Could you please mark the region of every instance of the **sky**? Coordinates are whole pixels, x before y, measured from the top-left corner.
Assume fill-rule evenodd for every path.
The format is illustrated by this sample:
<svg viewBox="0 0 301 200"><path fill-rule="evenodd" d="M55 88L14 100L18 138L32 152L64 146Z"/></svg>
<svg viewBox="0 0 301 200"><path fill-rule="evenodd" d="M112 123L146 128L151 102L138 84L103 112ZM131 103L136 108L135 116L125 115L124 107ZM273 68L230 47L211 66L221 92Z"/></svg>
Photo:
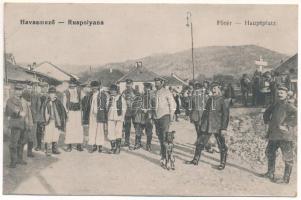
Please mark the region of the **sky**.
<svg viewBox="0 0 301 200"><path fill-rule="evenodd" d="M26 63L49 61L57 65L100 65L112 62L120 62L130 59L136 59L155 54L166 53L173 53L191 48L190 28L186 26L187 11L192 12L194 47L254 44L289 55L295 54L298 49L298 23L297 6L293 5L189 5L163 4L151 5L93 4L6 4L4 19L5 47L6 53L13 53L17 62ZM50 20L54 19L58 21L77 20L99 20L105 23L101 26L69 26L65 24L59 24L52 26L20 25L20 19L31 20ZM260 27L244 25L245 20L254 21L274 21L277 25ZM217 26L217 20L232 21L232 26Z"/></svg>

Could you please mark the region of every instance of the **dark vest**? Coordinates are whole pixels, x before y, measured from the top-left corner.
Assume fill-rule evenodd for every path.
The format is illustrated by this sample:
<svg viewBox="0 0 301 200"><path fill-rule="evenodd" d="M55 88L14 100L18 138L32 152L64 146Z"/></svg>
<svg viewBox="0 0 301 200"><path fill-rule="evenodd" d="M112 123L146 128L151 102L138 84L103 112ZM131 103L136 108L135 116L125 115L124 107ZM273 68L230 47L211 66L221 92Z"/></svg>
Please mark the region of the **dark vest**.
<svg viewBox="0 0 301 200"><path fill-rule="evenodd" d="M122 114L122 97L120 94L120 96L116 102L117 112L118 116L121 116ZM109 100L108 111L109 111L112 105L112 103L113 97L111 96Z"/></svg>

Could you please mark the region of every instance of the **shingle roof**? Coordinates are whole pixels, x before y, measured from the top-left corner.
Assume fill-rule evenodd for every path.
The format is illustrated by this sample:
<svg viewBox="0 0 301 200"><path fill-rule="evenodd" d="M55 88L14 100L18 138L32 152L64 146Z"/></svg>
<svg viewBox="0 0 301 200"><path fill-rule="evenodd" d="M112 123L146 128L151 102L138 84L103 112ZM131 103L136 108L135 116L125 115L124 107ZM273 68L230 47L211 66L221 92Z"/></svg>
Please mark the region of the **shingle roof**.
<svg viewBox="0 0 301 200"><path fill-rule="evenodd" d="M15 65L8 61L5 62L7 72L6 70L8 80L11 81L28 82L32 82L37 81L34 76L34 75L27 73L25 68L21 67L17 65Z"/></svg>
<svg viewBox="0 0 301 200"><path fill-rule="evenodd" d="M163 76L164 80L165 78L166 80L167 85L172 86L184 85L188 85L186 82L179 77L174 74L171 74L171 76Z"/></svg>
<svg viewBox="0 0 301 200"><path fill-rule="evenodd" d="M298 65L298 54L295 54L295 55L291 57L275 69L276 72L283 73L289 73L290 68L291 69L295 69L294 70L297 75Z"/></svg>
<svg viewBox="0 0 301 200"><path fill-rule="evenodd" d="M157 77L161 77L159 75L143 67L136 67L130 71L118 80L117 82L125 82L127 78L128 79L132 79L135 82L146 82L155 81L153 80Z"/></svg>

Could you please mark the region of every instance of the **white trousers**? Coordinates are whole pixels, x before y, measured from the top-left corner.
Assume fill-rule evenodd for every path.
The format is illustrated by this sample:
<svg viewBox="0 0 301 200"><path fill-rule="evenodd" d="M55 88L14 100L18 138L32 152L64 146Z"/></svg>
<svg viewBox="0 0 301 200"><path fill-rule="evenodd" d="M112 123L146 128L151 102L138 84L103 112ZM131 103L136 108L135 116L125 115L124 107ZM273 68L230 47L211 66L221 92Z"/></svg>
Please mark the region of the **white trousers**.
<svg viewBox="0 0 301 200"><path fill-rule="evenodd" d="M95 118L94 115L90 115L89 126L89 137L88 144L91 145L102 145L104 144L104 140L105 124L103 123L98 123L95 115Z"/></svg>
<svg viewBox="0 0 301 200"><path fill-rule="evenodd" d="M55 127L55 123L54 120L51 120L49 124L46 126L45 127L44 143L47 143L58 142L60 134L61 131Z"/></svg>
<svg viewBox="0 0 301 200"><path fill-rule="evenodd" d="M79 144L83 143L83 133L81 123L81 112L79 111L69 111L68 114L68 120L66 124L66 131L65 140L65 144Z"/></svg>
<svg viewBox="0 0 301 200"><path fill-rule="evenodd" d="M109 120L108 123L108 139L111 140L121 139L122 137L123 122L121 121L115 121Z"/></svg>

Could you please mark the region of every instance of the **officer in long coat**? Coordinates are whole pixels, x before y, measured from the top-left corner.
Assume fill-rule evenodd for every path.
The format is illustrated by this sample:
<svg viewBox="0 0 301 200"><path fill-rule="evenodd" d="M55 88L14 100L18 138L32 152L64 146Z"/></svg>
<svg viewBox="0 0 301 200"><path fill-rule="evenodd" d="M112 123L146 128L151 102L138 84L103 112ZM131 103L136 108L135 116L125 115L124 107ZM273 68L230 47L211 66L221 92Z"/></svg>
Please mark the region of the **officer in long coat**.
<svg viewBox="0 0 301 200"><path fill-rule="evenodd" d="M44 82L40 82L39 85L40 87L40 91L34 91L32 92L31 101L31 106L34 124L36 132L36 135L37 145L35 149L36 151L40 151L41 149L42 142L45 128L45 124L43 114L43 108L44 104L48 98L48 93L47 95L48 88L48 84Z"/></svg>
<svg viewBox="0 0 301 200"><path fill-rule="evenodd" d="M192 161L187 161L186 164L191 164L198 165L199 160L201 155L201 152L205 147L213 133L217 141L220 152L220 164L218 167L219 170L223 170L226 164L227 152L228 149L225 142L224 134L227 128L229 120L229 108L222 95L219 87L219 83L213 82L211 86L212 96L207 100L204 112L202 116L201 125L199 130L200 132L197 143L194 157Z"/></svg>
<svg viewBox="0 0 301 200"><path fill-rule="evenodd" d="M8 118L9 126L11 132L10 137L9 152L10 150L10 163L9 167L11 168L15 168L17 164L25 165L27 164L23 159L23 153L24 145L26 144L25 129L25 123L24 118L26 114L23 109L21 99L23 87L22 85L15 85L14 90L14 96L9 98L7 101L5 113Z"/></svg>
<svg viewBox="0 0 301 200"><path fill-rule="evenodd" d="M278 148L280 148L282 152L283 159L285 162L285 168L283 178L283 183L289 183L293 165L293 143L296 139L294 133L295 135L295 128L297 124L297 108L292 104L287 101L287 97L288 89L284 86L280 86L278 89L278 102L272 105L267 108L264 114L264 120L265 124L268 124L268 134L267 132L268 144L266 149L266 153L268 160L268 172L262 175L264 177L269 178L272 182L276 181L274 175L275 170L276 154Z"/></svg>

